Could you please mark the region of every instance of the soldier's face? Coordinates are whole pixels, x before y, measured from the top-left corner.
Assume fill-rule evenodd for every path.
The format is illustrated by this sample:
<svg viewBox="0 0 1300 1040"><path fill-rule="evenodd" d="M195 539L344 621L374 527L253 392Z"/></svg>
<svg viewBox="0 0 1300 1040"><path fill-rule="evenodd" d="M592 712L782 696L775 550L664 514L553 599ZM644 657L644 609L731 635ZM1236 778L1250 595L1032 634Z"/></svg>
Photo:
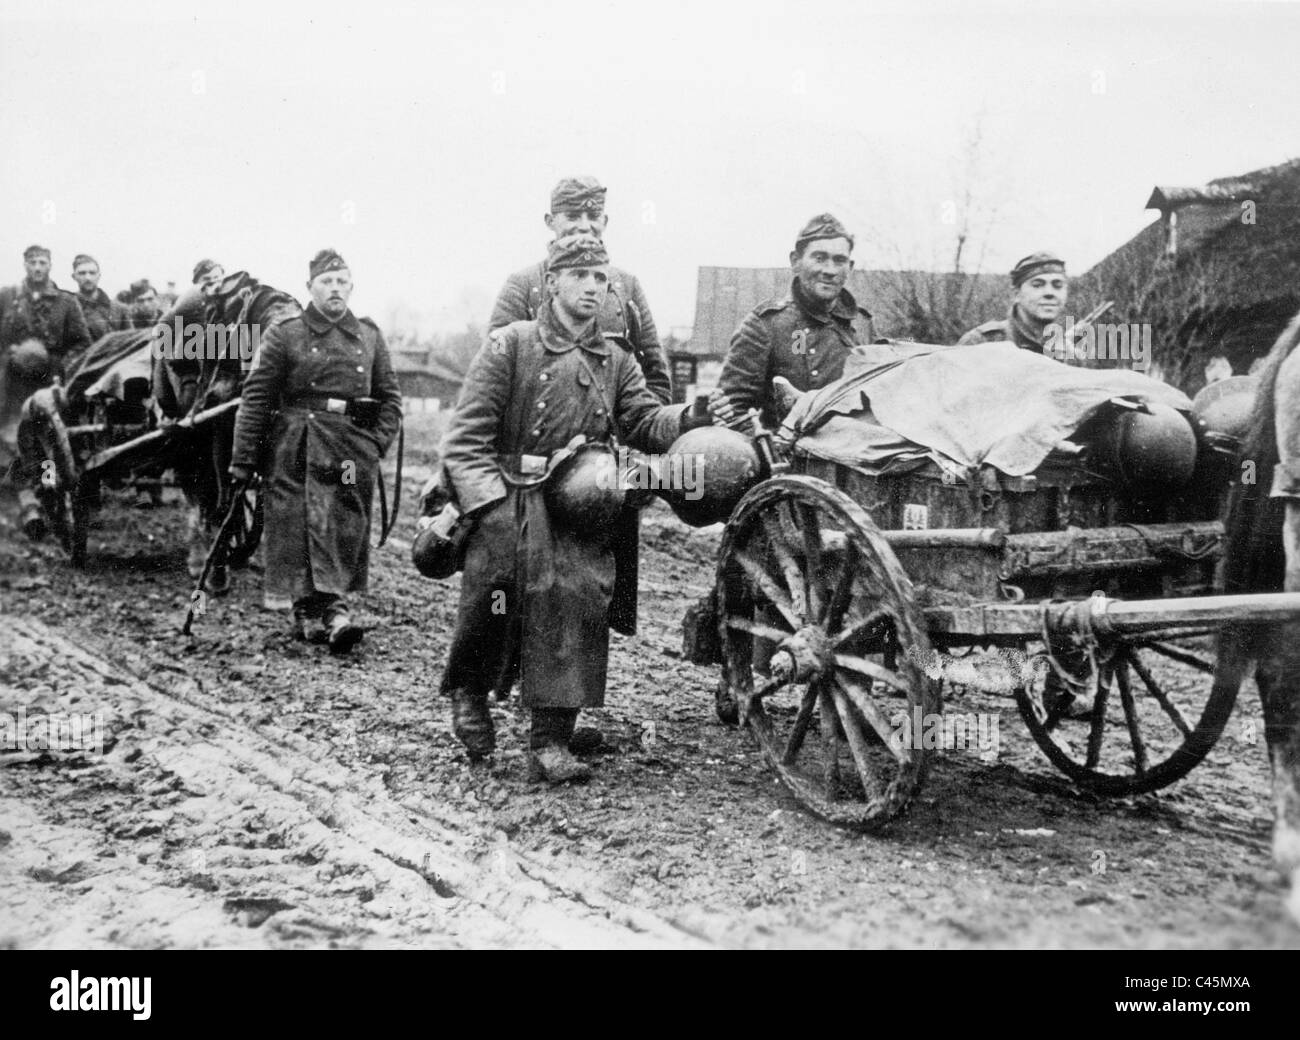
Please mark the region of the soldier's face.
<svg viewBox="0 0 1300 1040"><path fill-rule="evenodd" d="M100 271L95 263L83 263L74 268L73 276L81 292L88 295L97 288L100 278Z"/></svg>
<svg viewBox="0 0 1300 1040"><path fill-rule="evenodd" d="M845 237L817 240L807 243L802 253L791 254L792 269L803 291L810 299L830 304L844 287L853 267L850 244Z"/></svg>
<svg viewBox="0 0 1300 1040"><path fill-rule="evenodd" d="M205 296L210 295L215 288L219 285L224 278L224 270L221 266L216 266L203 275L200 279L198 286L200 293Z"/></svg>
<svg viewBox="0 0 1300 1040"><path fill-rule="evenodd" d="M342 316L346 310L353 286L349 271L345 269L324 272L309 283L309 290L316 307L324 314L332 319L336 319Z"/></svg>
<svg viewBox="0 0 1300 1040"><path fill-rule="evenodd" d="M608 291L609 279L607 266L566 269L547 275L552 284L552 292L557 304L565 310L571 318L582 320L592 317L599 311L605 300Z"/></svg>
<svg viewBox="0 0 1300 1040"><path fill-rule="evenodd" d="M44 284L48 279L50 267L50 257L42 255L38 255L24 260L28 280L35 285Z"/></svg>
<svg viewBox="0 0 1300 1040"><path fill-rule="evenodd" d="M149 289L138 297L133 304L133 309L138 315L148 318L156 317L160 310L156 293L153 289Z"/></svg>
<svg viewBox="0 0 1300 1040"><path fill-rule="evenodd" d="M588 210L571 210L547 214L545 219L547 225L553 232L556 239L578 234L594 237L600 239L608 222L607 215Z"/></svg>
<svg viewBox="0 0 1300 1040"><path fill-rule="evenodd" d="M1014 294L1014 301L1024 314L1040 322L1047 323L1055 320L1061 313L1068 298L1068 281L1064 274L1059 272L1050 272L1031 277L1021 284Z"/></svg>

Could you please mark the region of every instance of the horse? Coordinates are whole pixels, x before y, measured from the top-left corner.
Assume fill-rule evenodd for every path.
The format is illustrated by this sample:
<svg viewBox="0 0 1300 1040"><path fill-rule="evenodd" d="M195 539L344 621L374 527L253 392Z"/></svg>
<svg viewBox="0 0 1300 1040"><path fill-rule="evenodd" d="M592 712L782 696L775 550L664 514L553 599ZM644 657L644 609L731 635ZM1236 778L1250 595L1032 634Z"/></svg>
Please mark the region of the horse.
<svg viewBox="0 0 1300 1040"><path fill-rule="evenodd" d="M183 296L161 321L161 341L171 349L155 350L151 384L156 407L167 420L197 416L235 400L253 363L260 336L273 325L303 312L295 298L240 271L227 276L204 297L196 290ZM189 538L187 566L192 577L200 576L206 554L228 505L231 488L228 470L233 444L235 413L233 407L191 427L187 449L178 458L174 471L187 501ZM229 579L224 567L215 569L210 583L214 592L225 591Z"/></svg>
<svg viewBox="0 0 1300 1040"><path fill-rule="evenodd" d="M1222 579L1224 593L1300 592L1300 349L1300 317L1298 313L1275 343L1262 366L1241 458L1242 471L1230 494L1225 521L1226 543ZM1300 924L1300 620L1267 626L1225 628L1219 638L1215 682L1240 682L1253 660L1263 709L1275 814L1272 845L1273 860L1290 888L1285 907Z"/></svg>

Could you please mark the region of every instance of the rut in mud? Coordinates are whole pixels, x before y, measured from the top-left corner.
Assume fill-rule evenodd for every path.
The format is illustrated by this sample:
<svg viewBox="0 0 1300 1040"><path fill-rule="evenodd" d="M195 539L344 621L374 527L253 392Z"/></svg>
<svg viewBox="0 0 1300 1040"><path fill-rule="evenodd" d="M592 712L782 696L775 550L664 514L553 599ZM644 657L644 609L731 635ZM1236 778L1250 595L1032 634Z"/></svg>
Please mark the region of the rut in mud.
<svg viewBox="0 0 1300 1040"><path fill-rule="evenodd" d="M1010 701L972 690L950 692L950 709L998 717L997 755L957 751L942 756L911 812L872 837L834 829L805 814L765 768L752 739L713 717L714 672L681 660L680 616L711 580L718 530L690 531L659 506L644 517L640 636L613 640L607 709L585 715L610 741L587 787L552 792L524 783L522 718L511 703L494 703L499 749L490 762L471 768L454 738L436 690L455 609L457 582L420 579L407 560L408 513L393 545L377 552L359 618L371 631L349 659L287 640L285 614L263 609L258 575L244 572L233 595L212 602L189 641L177 635L188 599L180 505L139 509L126 493L111 493L95 521L86 571L73 571L52 544L30 545L14 530L8 502L0 526L0 712L101 714L104 751L0 752L0 883L6 892L0 942L20 946L276 946L507 945L1300 946L1300 931L1284 921L1269 852L1271 814L1258 694L1248 683L1222 741L1190 778L1157 795L1106 803L1077 792L1039 755ZM1169 683L1202 681L1170 664Z"/></svg>

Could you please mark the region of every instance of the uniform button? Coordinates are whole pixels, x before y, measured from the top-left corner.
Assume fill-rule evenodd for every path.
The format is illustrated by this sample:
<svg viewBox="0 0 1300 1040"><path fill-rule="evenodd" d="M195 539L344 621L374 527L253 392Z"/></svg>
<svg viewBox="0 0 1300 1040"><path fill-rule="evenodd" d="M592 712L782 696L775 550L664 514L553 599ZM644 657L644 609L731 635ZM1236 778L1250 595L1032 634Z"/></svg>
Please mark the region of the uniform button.
<svg viewBox="0 0 1300 1040"><path fill-rule="evenodd" d="M818 370L814 369L811 371L811 375L815 376L818 375Z"/></svg>
<svg viewBox="0 0 1300 1040"><path fill-rule="evenodd" d="M597 409L596 414L598 415L602 415L604 414L604 410L602 409Z"/></svg>
<svg viewBox="0 0 1300 1040"><path fill-rule="evenodd" d="M815 355L815 348L810 348L808 352L811 355Z"/></svg>
<svg viewBox="0 0 1300 1040"><path fill-rule="evenodd" d="M545 405L545 401L539 401L537 405L538 409L544 409Z"/></svg>
<svg viewBox="0 0 1300 1040"><path fill-rule="evenodd" d="M546 373L542 373L540 376L540 381L545 382L549 379L549 375Z"/></svg>
<svg viewBox="0 0 1300 1040"><path fill-rule="evenodd" d="M357 366L356 371L359 372L364 372L364 370L363 366Z"/></svg>
<svg viewBox="0 0 1300 1040"><path fill-rule="evenodd" d="M539 437L541 433L541 429L536 429L532 432L532 436Z"/></svg>

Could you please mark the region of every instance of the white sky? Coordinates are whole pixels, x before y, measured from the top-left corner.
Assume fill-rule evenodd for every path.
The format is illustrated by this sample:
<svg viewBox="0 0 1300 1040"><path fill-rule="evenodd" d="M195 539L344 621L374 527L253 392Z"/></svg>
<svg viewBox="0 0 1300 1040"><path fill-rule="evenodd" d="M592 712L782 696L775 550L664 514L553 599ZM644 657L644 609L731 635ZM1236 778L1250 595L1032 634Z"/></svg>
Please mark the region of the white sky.
<svg viewBox="0 0 1300 1040"><path fill-rule="evenodd" d="M859 267L942 267L952 252L951 202L973 183L981 225L995 212L982 269L1000 272L1035 248L1058 249L1080 273L1153 219L1142 207L1153 184L1198 184L1300 155L1300 6L1280 3L853 3L783 4L773 0L519 3L119 2L104 5L0 0L0 283L20 280L22 248L35 241L53 248L55 280L72 289L71 257L82 250L98 257L110 292L141 276L187 285L193 261L208 254L303 298L308 257L325 244L340 249L354 270L354 309L386 323L401 309L427 327L453 327L486 313L506 273L544 255L549 189L562 174L593 173L609 187L611 258L640 275L660 327L691 325L698 265L780 266L805 218L828 208L859 233ZM974 177L961 157L975 125L984 136Z"/></svg>

